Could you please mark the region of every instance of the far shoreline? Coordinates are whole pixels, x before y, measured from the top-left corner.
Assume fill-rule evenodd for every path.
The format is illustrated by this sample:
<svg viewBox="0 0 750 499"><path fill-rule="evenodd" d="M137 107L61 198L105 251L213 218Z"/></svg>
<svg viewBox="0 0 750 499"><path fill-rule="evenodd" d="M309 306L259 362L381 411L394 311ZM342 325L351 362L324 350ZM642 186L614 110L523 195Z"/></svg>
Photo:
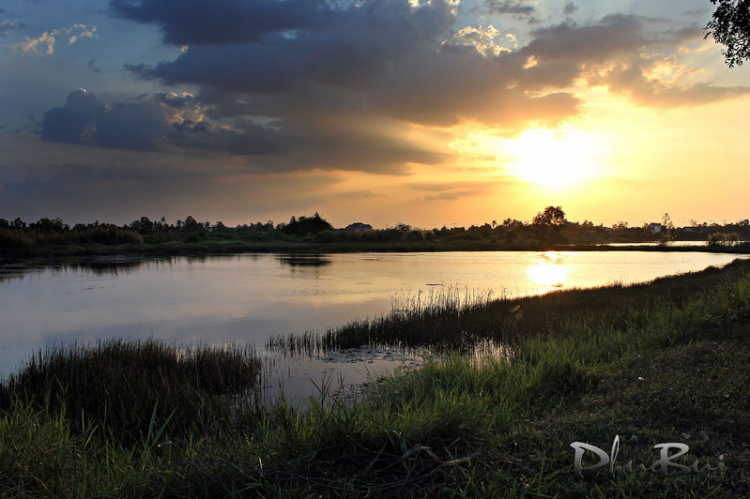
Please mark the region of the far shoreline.
<svg viewBox="0 0 750 499"><path fill-rule="evenodd" d="M95 244L43 248L35 254L0 257L0 265L58 263L71 258L108 258L121 257L125 262L150 257L204 256L264 253L324 255L331 254L362 253L419 253L442 252L505 252L518 251L541 252L553 251L560 252L607 252L611 251L670 252L693 252L750 255L750 243L728 245L718 244L710 245L706 242L696 241L696 245L681 245L661 244L645 245L641 242L629 243L614 243L622 245L614 246L610 243L584 244L561 244L551 245L528 243L513 244L477 241L450 244L421 242L375 243L358 244L351 243L278 242L272 243L198 243L132 244L111 245Z"/></svg>

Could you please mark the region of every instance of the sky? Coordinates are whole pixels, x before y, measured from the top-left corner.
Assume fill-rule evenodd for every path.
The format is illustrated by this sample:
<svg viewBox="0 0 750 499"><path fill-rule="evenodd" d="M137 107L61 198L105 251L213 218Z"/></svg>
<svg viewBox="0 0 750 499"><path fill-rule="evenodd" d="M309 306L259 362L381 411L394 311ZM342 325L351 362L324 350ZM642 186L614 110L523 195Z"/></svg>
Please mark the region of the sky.
<svg viewBox="0 0 750 499"><path fill-rule="evenodd" d="M746 147L750 110L750 64L728 69L719 46L703 35L713 7L709 0L624 1L432 0L4 0L0 5L0 219L59 217L69 223L101 221L122 224L145 216L170 222L187 217L233 225L271 220L277 223L318 212L337 228L359 221L381 228L403 223L422 228L466 226L512 218L529 221L547 205L562 206L569 220L599 224L659 222L666 212L676 224L735 222L749 217L750 148Z"/></svg>

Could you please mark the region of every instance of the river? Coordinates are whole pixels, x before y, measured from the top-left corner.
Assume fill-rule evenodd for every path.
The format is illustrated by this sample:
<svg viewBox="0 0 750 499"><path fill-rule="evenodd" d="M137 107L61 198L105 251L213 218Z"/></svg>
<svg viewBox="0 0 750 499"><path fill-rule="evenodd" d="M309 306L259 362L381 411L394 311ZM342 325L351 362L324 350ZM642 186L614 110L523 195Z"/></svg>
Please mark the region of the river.
<svg viewBox="0 0 750 499"><path fill-rule="evenodd" d="M419 365L419 359L394 357L390 351L371 350L348 361L342 357L285 360L264 350L270 335L326 330L353 320L386 314L396 303L428 298L430 293L454 292L466 298L516 297L562 289L642 282L662 276L727 264L737 255L694 252L591 251L587 252L446 252L424 253L355 253L320 255L244 254L227 256L181 257L127 260L117 257L27 268L6 265L0 266L0 376L9 374L37 349L75 342L79 344L114 337L141 339L152 338L189 344L253 343L277 373L268 379L274 394L283 389L297 397L308 392L293 380L323 382L326 378L342 376L351 383L398 366Z"/></svg>

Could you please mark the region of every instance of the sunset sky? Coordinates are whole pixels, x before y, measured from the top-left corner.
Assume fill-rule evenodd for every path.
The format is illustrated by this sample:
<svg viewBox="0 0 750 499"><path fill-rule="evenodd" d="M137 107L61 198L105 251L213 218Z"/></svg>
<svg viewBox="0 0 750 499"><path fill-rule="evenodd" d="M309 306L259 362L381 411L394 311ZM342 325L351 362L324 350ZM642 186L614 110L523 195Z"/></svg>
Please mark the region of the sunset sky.
<svg viewBox="0 0 750 499"><path fill-rule="evenodd" d="M639 225L660 220L667 211L678 226L697 221L732 222L750 217L750 146L750 64L729 70L718 46L702 32L714 9L709 0L628 1L420 0L4 0L0 5L0 218L34 221L42 217L62 217L67 223L102 221L124 224L140 217L221 221L228 225L259 221L286 222L291 215L319 213L337 228L359 220L380 228L402 222L424 228L479 224L509 217L527 221L547 205L562 205L570 220Z"/></svg>

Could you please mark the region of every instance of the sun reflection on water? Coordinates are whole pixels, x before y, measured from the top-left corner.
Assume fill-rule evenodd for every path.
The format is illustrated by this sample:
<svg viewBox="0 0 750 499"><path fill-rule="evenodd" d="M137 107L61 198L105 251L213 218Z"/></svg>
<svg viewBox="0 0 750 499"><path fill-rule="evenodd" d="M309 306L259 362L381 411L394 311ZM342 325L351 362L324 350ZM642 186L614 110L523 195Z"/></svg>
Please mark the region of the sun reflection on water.
<svg viewBox="0 0 750 499"><path fill-rule="evenodd" d="M526 274L531 281L539 285L559 288L563 287L568 276L569 270L568 266L563 264L559 253L550 251L544 253L538 254L538 262L527 269Z"/></svg>

